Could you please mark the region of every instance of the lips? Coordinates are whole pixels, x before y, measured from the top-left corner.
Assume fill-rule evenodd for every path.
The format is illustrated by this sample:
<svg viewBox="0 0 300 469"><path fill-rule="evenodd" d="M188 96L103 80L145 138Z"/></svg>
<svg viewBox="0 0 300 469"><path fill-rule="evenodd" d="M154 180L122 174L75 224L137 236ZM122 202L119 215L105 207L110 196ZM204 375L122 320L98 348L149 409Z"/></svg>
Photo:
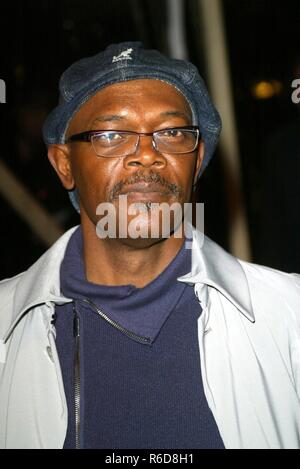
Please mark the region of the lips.
<svg viewBox="0 0 300 469"><path fill-rule="evenodd" d="M160 183L150 182L138 182L140 183L136 183L125 186L122 189L119 193L119 195L134 193L146 194L153 193L167 194L171 192L168 189L163 187Z"/></svg>

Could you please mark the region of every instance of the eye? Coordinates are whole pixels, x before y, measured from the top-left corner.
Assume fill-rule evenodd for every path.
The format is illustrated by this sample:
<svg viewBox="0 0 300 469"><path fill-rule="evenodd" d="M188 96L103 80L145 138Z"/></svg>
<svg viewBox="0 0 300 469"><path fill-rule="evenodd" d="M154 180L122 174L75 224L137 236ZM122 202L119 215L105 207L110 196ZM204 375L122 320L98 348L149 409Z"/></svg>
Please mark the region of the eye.
<svg viewBox="0 0 300 469"><path fill-rule="evenodd" d="M183 136L183 132L179 129L168 129L161 131L159 135L163 138L180 138Z"/></svg>
<svg viewBox="0 0 300 469"><path fill-rule="evenodd" d="M102 133L96 134L95 133L94 138L97 143L101 145L108 146L118 144L123 142L121 141L124 141L125 136L120 133L116 132L104 132Z"/></svg>

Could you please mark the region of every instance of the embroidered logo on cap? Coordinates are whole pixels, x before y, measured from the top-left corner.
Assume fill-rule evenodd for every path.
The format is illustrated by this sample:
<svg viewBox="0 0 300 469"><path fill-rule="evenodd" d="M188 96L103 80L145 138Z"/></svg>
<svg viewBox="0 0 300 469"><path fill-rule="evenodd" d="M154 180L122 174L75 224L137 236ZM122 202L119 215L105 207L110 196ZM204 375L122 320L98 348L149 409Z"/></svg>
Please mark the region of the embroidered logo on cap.
<svg viewBox="0 0 300 469"><path fill-rule="evenodd" d="M130 56L133 50L132 48L129 48L123 51L118 55L117 56L113 56L112 63L122 60L132 60L132 57Z"/></svg>

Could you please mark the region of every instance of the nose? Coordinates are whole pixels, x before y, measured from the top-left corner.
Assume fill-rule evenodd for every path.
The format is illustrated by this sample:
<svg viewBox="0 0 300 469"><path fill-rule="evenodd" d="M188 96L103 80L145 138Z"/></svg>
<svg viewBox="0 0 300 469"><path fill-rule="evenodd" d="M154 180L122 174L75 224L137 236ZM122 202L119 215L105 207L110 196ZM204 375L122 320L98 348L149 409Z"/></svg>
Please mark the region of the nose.
<svg viewBox="0 0 300 469"><path fill-rule="evenodd" d="M123 161L125 169L129 169L134 166L142 166L146 168L154 166L158 169L162 169L166 166L167 162L165 156L157 151L154 147L152 141L152 136L141 135L139 141L137 149L135 153L124 157Z"/></svg>

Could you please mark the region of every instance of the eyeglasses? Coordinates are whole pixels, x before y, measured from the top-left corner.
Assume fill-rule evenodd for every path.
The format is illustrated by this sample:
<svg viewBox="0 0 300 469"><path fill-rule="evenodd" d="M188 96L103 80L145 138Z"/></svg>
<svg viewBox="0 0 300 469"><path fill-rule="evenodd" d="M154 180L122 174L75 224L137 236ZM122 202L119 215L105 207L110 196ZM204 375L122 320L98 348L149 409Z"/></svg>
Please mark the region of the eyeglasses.
<svg viewBox="0 0 300 469"><path fill-rule="evenodd" d="M141 136L152 136L152 145L159 153L176 154L192 153L197 147L201 136L198 126L187 126L185 127L179 127L169 128L147 133L141 133L132 131L106 130L96 130L86 131L72 136L68 138L67 142L91 142L93 148L97 156L106 157L118 157L130 155L135 153L138 147Z"/></svg>

